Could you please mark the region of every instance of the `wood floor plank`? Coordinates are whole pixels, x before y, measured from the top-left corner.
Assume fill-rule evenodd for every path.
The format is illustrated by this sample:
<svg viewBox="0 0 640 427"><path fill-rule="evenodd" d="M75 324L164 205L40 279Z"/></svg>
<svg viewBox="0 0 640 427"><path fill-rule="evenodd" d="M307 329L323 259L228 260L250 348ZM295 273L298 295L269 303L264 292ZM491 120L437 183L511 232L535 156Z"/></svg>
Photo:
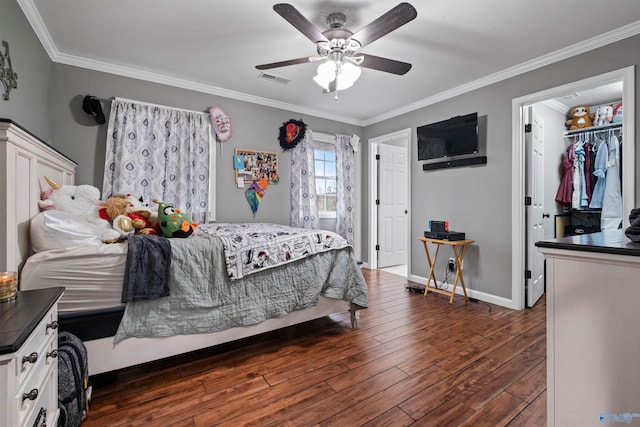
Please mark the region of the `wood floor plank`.
<svg viewBox="0 0 640 427"><path fill-rule="evenodd" d="M431 411L426 415L416 421L412 426L427 426L438 427L450 425L454 425L463 421L475 414L475 411L467 406L462 400L453 398L439 405L435 410Z"/></svg>
<svg viewBox="0 0 640 427"><path fill-rule="evenodd" d="M460 427L491 427L504 426L526 407L526 403L505 392L501 392L496 398L492 400L473 415L457 425Z"/></svg>
<svg viewBox="0 0 640 427"><path fill-rule="evenodd" d="M363 427L402 427L409 426L414 424L414 420L405 413L396 407L395 407L390 410L377 417L371 421L363 425Z"/></svg>
<svg viewBox="0 0 640 427"><path fill-rule="evenodd" d="M546 359L543 359L532 369L506 389L507 392L524 401L531 402L539 396L546 388Z"/></svg>
<svg viewBox="0 0 640 427"><path fill-rule="evenodd" d="M547 393L544 391L538 395L535 399L520 412L509 422L508 427L519 427L542 426L546 426Z"/></svg>
<svg viewBox="0 0 640 427"><path fill-rule="evenodd" d="M88 418L82 427L109 426L172 426L195 427L225 425L296 426L507 426L544 426L546 422L546 306L544 297L531 309L517 311L481 302L470 302L456 296L452 305L447 297L433 294L427 296L405 290L408 279L385 272L362 269L369 288L369 308L359 313L359 330L351 330L349 313L340 314L185 355L122 370L114 374L94 378L94 392Z"/></svg>
<svg viewBox="0 0 640 427"><path fill-rule="evenodd" d="M269 426L273 427L286 425L289 426L302 426L313 425L319 421L335 415L350 408L355 404L364 400L378 393L407 378L406 374L396 368L392 368L382 372L364 380L356 385L331 395L326 396L319 399L311 404L304 407L296 408Z"/></svg>
<svg viewBox="0 0 640 427"><path fill-rule="evenodd" d="M381 392L374 395L349 407L349 408L319 423L322 427L333 426L341 427L347 425L354 426L358 426L366 423L401 403L410 397L436 383L449 374L434 365L428 369L420 373L399 382Z"/></svg>

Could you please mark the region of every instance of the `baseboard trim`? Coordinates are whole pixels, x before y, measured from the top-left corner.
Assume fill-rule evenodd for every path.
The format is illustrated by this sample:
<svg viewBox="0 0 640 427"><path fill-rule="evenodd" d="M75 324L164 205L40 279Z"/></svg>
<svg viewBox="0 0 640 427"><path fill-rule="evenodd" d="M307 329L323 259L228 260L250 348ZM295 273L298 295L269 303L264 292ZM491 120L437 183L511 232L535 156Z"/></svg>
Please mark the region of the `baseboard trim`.
<svg viewBox="0 0 640 427"><path fill-rule="evenodd" d="M514 309L512 300L469 288L466 288L468 297L477 299L477 300L493 304L512 309ZM422 286L427 282L427 278L415 275L411 275L410 280L419 284ZM462 288L459 285L456 289L456 295L464 295ZM447 282L446 286L446 290L450 291L453 285ZM444 285L441 281L437 281L439 287Z"/></svg>

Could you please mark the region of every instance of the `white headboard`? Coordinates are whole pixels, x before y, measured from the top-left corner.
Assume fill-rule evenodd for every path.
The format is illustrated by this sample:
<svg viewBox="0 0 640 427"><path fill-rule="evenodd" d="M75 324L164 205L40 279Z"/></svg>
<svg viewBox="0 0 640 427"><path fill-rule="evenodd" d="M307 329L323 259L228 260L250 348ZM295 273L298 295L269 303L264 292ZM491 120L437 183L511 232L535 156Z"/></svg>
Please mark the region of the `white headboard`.
<svg viewBox="0 0 640 427"><path fill-rule="evenodd" d="M0 118L0 271L20 271L25 260L30 254L29 230L30 218L39 213L38 202L42 190L49 187L44 180L45 175L62 185L73 185L75 181L75 172L77 164L10 120Z"/></svg>

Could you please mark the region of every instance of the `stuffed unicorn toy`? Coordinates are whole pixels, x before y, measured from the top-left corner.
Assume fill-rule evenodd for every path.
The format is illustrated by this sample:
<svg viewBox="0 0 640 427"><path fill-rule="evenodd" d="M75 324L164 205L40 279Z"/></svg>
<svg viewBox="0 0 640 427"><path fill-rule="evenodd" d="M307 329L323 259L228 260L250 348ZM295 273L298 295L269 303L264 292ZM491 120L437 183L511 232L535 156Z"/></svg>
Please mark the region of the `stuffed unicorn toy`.
<svg viewBox="0 0 640 427"><path fill-rule="evenodd" d="M32 248L37 251L87 244L113 243L121 239L121 233L115 230L110 222L101 218L98 213L100 198L100 191L95 187L88 185L59 185L49 177L45 177L46 182L51 188L44 192L38 205L43 211L31 219L31 226Z"/></svg>

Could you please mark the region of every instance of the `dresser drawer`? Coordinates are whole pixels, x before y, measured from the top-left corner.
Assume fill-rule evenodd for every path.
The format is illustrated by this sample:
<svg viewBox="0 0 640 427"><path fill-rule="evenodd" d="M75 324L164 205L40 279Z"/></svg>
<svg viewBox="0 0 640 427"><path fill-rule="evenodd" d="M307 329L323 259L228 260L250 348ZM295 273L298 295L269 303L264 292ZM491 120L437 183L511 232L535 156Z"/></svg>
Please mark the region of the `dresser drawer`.
<svg viewBox="0 0 640 427"><path fill-rule="evenodd" d="M16 402L16 407L19 408L19 421L21 426L25 419L31 419L34 413L38 413L40 407L44 407L48 411L52 409L51 404L52 394L57 393L57 369L54 369L57 358L47 358L44 351L42 356L30 369L30 373L25 379L24 383L20 386L15 396ZM52 343L50 343L44 350L52 349Z"/></svg>
<svg viewBox="0 0 640 427"><path fill-rule="evenodd" d="M47 354L57 347L57 311L55 305L44 317L30 336L25 343L16 354L16 376L18 390L26 382L41 363L45 363L48 358Z"/></svg>
<svg viewBox="0 0 640 427"><path fill-rule="evenodd" d="M57 303L64 291L63 287L42 289L18 292L17 298L9 303L0 304L0 427L29 427L46 425L50 427L57 425L59 415L58 404L58 369L57 348L58 344L57 315Z"/></svg>
<svg viewBox="0 0 640 427"><path fill-rule="evenodd" d="M19 418L21 427L29 427L46 425L47 426L56 426L58 418L57 385L57 371L53 369L49 369L39 392L37 400L32 401L28 399L20 403L20 407ZM21 393L19 398L22 399ZM38 419L38 424L35 423ZM31 391L30 388L27 392Z"/></svg>

